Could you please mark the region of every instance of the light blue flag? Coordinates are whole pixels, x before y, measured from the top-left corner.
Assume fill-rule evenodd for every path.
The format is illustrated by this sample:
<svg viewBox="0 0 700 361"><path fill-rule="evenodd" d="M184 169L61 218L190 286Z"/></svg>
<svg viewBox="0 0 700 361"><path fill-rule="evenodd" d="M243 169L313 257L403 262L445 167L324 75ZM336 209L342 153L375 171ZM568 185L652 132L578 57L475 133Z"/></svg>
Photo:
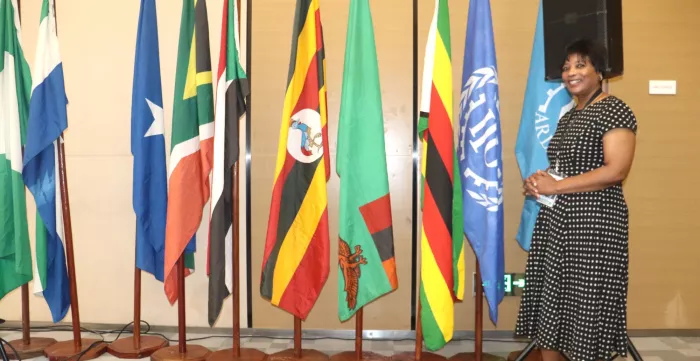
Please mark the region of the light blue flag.
<svg viewBox="0 0 700 361"><path fill-rule="evenodd" d="M559 118L575 105L573 100L561 81L545 81L544 40L542 6L540 2L527 86L515 150L517 160L523 180L538 170L545 170L549 165L546 153L546 149L556 129ZM523 250L529 251L533 230L540 207L535 198L527 196L525 200L520 224L516 238Z"/></svg>
<svg viewBox="0 0 700 361"><path fill-rule="evenodd" d="M463 197L464 230L478 260L484 291L489 307L489 312L492 322L497 323L498 315L498 306L504 296L504 234L502 149L497 68L491 17L490 4L488 0L471 0L469 6L459 118L460 128L458 151Z"/></svg>
<svg viewBox="0 0 700 361"><path fill-rule="evenodd" d="M64 319L70 305L69 287L64 248L64 228L62 208L62 200L59 188L58 161L58 145L63 142L61 135L67 127L67 97L65 91L63 69L59 50L53 0L43 0L35 62L32 76L33 82L30 102L26 145L23 163L23 179L34 198L37 207L36 238L36 264L34 280L34 293L44 297L50 309L54 323Z"/></svg>
<svg viewBox="0 0 700 361"><path fill-rule="evenodd" d="M131 132L131 151L134 158L133 171L133 206L136 216L136 267L151 274L159 281L164 282L164 262L167 203L167 181L164 130L164 120L161 83L157 20L155 0L141 0L141 5L137 35L132 97Z"/></svg>

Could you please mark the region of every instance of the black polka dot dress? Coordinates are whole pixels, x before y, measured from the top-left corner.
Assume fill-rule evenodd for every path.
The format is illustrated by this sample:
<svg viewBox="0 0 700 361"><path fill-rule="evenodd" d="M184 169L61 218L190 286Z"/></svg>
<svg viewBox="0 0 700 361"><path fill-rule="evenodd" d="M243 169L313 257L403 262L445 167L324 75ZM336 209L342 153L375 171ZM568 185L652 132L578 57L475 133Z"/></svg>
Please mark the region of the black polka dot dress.
<svg viewBox="0 0 700 361"><path fill-rule="evenodd" d="M564 352L575 361L591 361L605 359L615 352L626 357L626 306L628 282L628 210L620 183L599 191L558 195L554 207L541 206L532 239L526 267L526 284L522 296L515 334L537 340L538 348ZM623 101L613 96L609 96L578 111L573 109L562 117L546 152L553 168L559 152L559 171L569 177L581 174L603 166L603 135L614 128L628 128L636 133L637 125L634 114Z"/></svg>

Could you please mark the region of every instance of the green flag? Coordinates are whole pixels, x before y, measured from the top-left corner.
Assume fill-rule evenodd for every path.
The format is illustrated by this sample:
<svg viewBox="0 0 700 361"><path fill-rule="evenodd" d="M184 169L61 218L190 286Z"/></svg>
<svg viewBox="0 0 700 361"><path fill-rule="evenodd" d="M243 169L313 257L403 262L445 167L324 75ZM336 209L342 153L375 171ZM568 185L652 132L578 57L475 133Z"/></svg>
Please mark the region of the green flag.
<svg viewBox="0 0 700 361"><path fill-rule="evenodd" d="M26 209L25 187L22 177L22 147L25 143L25 137L28 115L31 86L30 70L23 53L21 46L20 22L16 0L0 0L0 171L0 299L16 288L32 280L32 265Z"/></svg>
<svg viewBox="0 0 700 361"><path fill-rule="evenodd" d="M396 289L398 285L395 266L392 223L384 134L384 127L376 50L371 16L368 0L352 0L350 6L339 121L336 167L340 180L339 256L338 307L340 321L346 321L360 308L379 297Z"/></svg>

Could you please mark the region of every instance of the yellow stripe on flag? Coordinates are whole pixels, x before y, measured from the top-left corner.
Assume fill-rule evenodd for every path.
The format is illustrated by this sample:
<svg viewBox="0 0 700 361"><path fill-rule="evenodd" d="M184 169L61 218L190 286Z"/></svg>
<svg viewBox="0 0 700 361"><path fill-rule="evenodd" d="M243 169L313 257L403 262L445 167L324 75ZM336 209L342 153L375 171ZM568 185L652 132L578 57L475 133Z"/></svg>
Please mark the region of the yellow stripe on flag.
<svg viewBox="0 0 700 361"><path fill-rule="evenodd" d="M281 130L279 139L277 159L274 180L275 184L284 165L287 150L286 149L288 129L293 110L297 103L305 84L309 66L316 54L316 18L315 13L317 8L313 6L316 2L312 2L306 16L306 21L297 39L296 58L293 75L290 81L286 92L282 118Z"/></svg>
<svg viewBox="0 0 700 361"><path fill-rule="evenodd" d="M464 246L463 242L459 255L458 260L457 273L453 276L457 277L458 282L458 286L456 296L457 300L463 300L464 296L465 280L465 264L464 259L465 255Z"/></svg>
<svg viewBox="0 0 700 361"><path fill-rule="evenodd" d="M271 299L272 305L279 305L280 300L306 252L319 223L327 204L325 169L323 162L319 162L308 190L300 208L282 243L274 269L273 292Z"/></svg>
<svg viewBox="0 0 700 361"><path fill-rule="evenodd" d="M452 82L452 70L451 61L443 42L443 41L438 32L436 42L434 63L433 82L440 99L449 117L450 123L452 123L453 115Z"/></svg>
<svg viewBox="0 0 700 361"><path fill-rule="evenodd" d="M452 284L448 286L438 266L424 230L422 230L421 245L422 261L422 273L421 277L426 297L435 320L445 340L449 340L452 338L454 326L454 309L451 291Z"/></svg>

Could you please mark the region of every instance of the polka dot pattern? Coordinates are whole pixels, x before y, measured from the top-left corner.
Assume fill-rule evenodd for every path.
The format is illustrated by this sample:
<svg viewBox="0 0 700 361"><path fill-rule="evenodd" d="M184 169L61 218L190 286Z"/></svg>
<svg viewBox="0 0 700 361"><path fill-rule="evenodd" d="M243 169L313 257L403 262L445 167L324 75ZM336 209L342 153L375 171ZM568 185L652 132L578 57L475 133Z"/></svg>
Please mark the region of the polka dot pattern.
<svg viewBox="0 0 700 361"><path fill-rule="evenodd" d="M522 296L515 334L535 339L539 348L564 352L575 361L594 361L608 358L614 351L626 357L626 313L628 278L628 210L620 183L599 191L576 193L559 195L553 208L541 206L534 231L526 267L526 285ZM623 101L612 95L579 111L573 109L563 116L546 152L553 167L559 151L559 171L569 176L575 176L603 166L603 136L612 129L627 128L636 133L637 123L634 114Z"/></svg>

